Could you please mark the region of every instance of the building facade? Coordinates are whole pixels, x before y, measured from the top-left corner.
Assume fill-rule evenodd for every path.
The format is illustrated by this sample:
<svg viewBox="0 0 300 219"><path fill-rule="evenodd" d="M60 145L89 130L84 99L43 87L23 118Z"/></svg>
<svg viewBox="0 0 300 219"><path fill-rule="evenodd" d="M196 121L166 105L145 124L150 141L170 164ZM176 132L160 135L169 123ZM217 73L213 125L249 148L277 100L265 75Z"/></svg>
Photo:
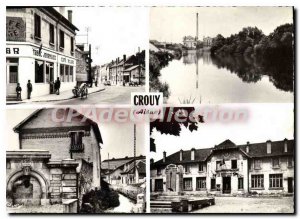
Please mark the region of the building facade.
<svg viewBox="0 0 300 219"><path fill-rule="evenodd" d="M211 47L213 42L213 38L209 37L203 37L203 46L206 47Z"/></svg>
<svg viewBox="0 0 300 219"><path fill-rule="evenodd" d="M71 109L67 108L58 110L52 109L42 109L35 112L16 126L14 130L19 136L19 149L14 151L7 151L6 156L6 172L7 194L7 201L15 204L34 205L60 203L67 199L77 199L81 200L83 194L91 188L101 188L101 166L100 145L103 143L98 125L91 120ZM71 113L75 116L69 121L52 121L53 112L59 118L63 118Z"/></svg>
<svg viewBox="0 0 300 219"><path fill-rule="evenodd" d="M86 60L88 56L88 52L86 51L84 51L84 45L82 44L78 44L75 49L76 67L76 79L77 85L88 82L88 72L86 66Z"/></svg>
<svg viewBox="0 0 300 219"><path fill-rule="evenodd" d="M248 143L245 145L236 145L228 139L212 148L202 149L192 149L189 151L179 151L167 157L165 151L163 159L151 164L151 193L177 193L206 195L209 194L229 194L233 195L254 194L269 194L280 193L285 194L294 192L294 140L289 140L285 139L280 141L252 144Z"/></svg>
<svg viewBox="0 0 300 219"><path fill-rule="evenodd" d="M6 85L7 99L15 99L16 95L16 87L18 82L23 89L22 98L26 98L26 85L29 79L33 86L32 97L50 94L50 83L55 81L57 77L60 77L61 83L61 91L72 89L76 82L76 68L75 47L75 31L79 29L72 24L72 12L68 10L68 19L52 7L7 7L6 12L6 79L7 77Z"/></svg>
<svg viewBox="0 0 300 219"><path fill-rule="evenodd" d="M197 45L197 38L195 37L189 36L185 36L183 39L183 45L188 49L196 49Z"/></svg>

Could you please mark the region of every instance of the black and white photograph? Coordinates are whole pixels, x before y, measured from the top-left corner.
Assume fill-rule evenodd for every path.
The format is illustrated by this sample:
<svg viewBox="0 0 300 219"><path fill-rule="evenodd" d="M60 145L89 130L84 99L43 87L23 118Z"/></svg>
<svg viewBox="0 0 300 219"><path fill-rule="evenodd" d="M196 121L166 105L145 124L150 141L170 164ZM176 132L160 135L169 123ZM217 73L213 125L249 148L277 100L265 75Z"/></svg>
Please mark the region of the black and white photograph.
<svg viewBox="0 0 300 219"><path fill-rule="evenodd" d="M15 109L7 110L7 126L6 135L8 139L8 144L6 148L6 203L7 213L81 213L85 214L94 213L144 213L146 209L146 169L145 162L146 158L144 124L124 123L119 123L115 121L99 122L99 116L110 109L98 109L94 108L84 109L80 112L72 108L43 108L39 109ZM116 108L114 113L123 110L129 110ZM100 115L96 118L90 115Z"/></svg>
<svg viewBox="0 0 300 219"><path fill-rule="evenodd" d="M222 115L222 111L234 115L239 114L241 119L224 120L218 115L218 120L213 121L201 111L201 106L197 108L166 108L165 112L170 121L154 121L150 124L151 132L150 140L151 144L150 163L151 172L150 179L150 203L151 213L266 213L294 213L295 169L294 150L295 152L293 106L289 104L253 104L245 106L249 112L240 113L240 104L230 108L223 107L215 108L209 108L211 114ZM180 121L176 119L175 114L179 115ZM198 115L193 119L189 119L193 115Z"/></svg>
<svg viewBox="0 0 300 219"><path fill-rule="evenodd" d="M266 102L275 103L292 103L294 99L294 70L293 59L294 55L293 48L294 40L293 7L155 7L150 9L150 47L150 64L149 69L150 91L164 92L165 103L173 105L180 104L210 104L233 103L262 103Z"/></svg>
<svg viewBox="0 0 300 219"><path fill-rule="evenodd" d="M130 104L131 92L145 92L145 47L148 43L148 9L133 7L6 7L6 96L7 104L43 104L48 103L66 105L91 104Z"/></svg>

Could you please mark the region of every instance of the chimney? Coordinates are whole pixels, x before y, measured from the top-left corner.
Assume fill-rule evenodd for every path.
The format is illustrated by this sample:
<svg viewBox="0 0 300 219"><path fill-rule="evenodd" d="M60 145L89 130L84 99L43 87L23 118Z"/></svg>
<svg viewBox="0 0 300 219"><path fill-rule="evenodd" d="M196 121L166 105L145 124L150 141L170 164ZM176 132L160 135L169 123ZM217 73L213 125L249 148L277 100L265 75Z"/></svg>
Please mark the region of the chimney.
<svg viewBox="0 0 300 219"><path fill-rule="evenodd" d="M124 64L126 60L126 55L124 53L123 58Z"/></svg>
<svg viewBox="0 0 300 219"><path fill-rule="evenodd" d="M69 22L73 23L72 22L72 10L68 10L68 18Z"/></svg>
<svg viewBox="0 0 300 219"><path fill-rule="evenodd" d="M191 159L192 161L195 160L195 148L192 148L191 151Z"/></svg>
<svg viewBox="0 0 300 219"><path fill-rule="evenodd" d="M249 147L250 143L251 142L247 141L246 152L247 153L249 153Z"/></svg>
<svg viewBox="0 0 300 219"><path fill-rule="evenodd" d="M286 137L284 140L284 152L288 152L288 148L287 145L288 147L287 142L288 141Z"/></svg>
<svg viewBox="0 0 300 219"><path fill-rule="evenodd" d="M180 150L180 161L184 160L183 159L183 150Z"/></svg>
<svg viewBox="0 0 300 219"><path fill-rule="evenodd" d="M198 40L198 13L196 13L196 40Z"/></svg>
<svg viewBox="0 0 300 219"><path fill-rule="evenodd" d="M152 157L150 160L150 164L152 165L154 163L154 159Z"/></svg>
<svg viewBox="0 0 300 219"><path fill-rule="evenodd" d="M116 58L116 64L118 64L118 58Z"/></svg>
<svg viewBox="0 0 300 219"><path fill-rule="evenodd" d="M164 150L163 155L163 161L165 164L166 160L166 152Z"/></svg>
<svg viewBox="0 0 300 219"><path fill-rule="evenodd" d="M269 140L266 142L267 146L267 154L271 154L272 153L271 150L271 140Z"/></svg>

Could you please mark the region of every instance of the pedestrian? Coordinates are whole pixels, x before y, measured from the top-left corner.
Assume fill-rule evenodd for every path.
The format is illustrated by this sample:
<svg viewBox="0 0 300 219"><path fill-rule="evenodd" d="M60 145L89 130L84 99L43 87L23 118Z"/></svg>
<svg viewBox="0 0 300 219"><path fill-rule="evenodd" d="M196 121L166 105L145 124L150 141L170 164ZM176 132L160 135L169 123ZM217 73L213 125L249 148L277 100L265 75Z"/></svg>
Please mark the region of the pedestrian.
<svg viewBox="0 0 300 219"><path fill-rule="evenodd" d="M28 99L31 99L31 95L33 88L32 90L32 85L30 80L28 80L27 87L27 95Z"/></svg>
<svg viewBox="0 0 300 219"><path fill-rule="evenodd" d="M21 96L22 89L20 85L20 83L17 83L16 91L17 95L17 101L22 101Z"/></svg>
<svg viewBox="0 0 300 219"><path fill-rule="evenodd" d="M56 94L59 95L60 93L60 89L61 83L59 77L57 77L57 79L55 83Z"/></svg>

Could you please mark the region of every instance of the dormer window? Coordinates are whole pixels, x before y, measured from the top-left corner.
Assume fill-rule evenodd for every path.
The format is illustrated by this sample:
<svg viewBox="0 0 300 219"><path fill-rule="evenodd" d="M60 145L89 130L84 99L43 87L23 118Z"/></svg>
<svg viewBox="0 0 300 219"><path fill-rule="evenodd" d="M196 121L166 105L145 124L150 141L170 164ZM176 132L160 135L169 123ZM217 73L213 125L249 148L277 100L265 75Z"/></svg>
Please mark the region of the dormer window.
<svg viewBox="0 0 300 219"><path fill-rule="evenodd" d="M71 139L71 146L70 151L73 152L83 152L84 150L84 145L82 140L84 135L84 132L82 131L78 131L80 132L72 132L70 133Z"/></svg>

